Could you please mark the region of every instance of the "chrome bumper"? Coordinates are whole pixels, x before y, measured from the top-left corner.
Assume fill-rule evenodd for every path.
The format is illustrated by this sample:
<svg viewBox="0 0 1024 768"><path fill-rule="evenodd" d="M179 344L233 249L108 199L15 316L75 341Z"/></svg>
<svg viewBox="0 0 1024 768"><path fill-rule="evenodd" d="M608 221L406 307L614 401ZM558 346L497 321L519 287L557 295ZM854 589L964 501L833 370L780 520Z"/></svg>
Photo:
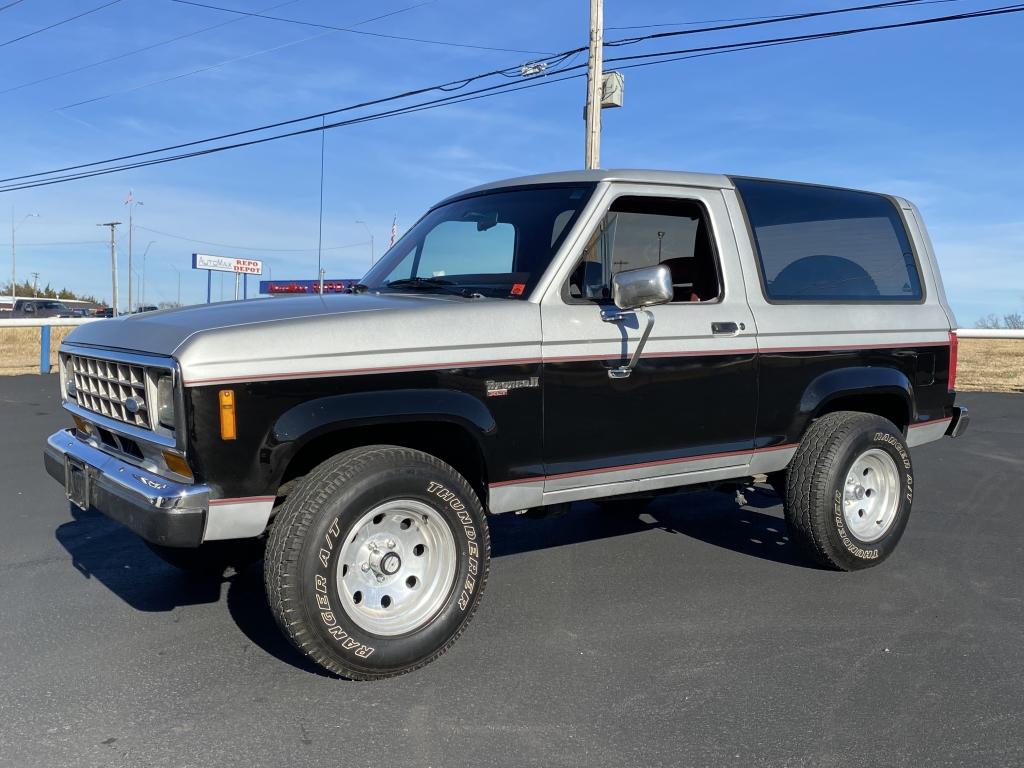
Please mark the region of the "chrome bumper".
<svg viewBox="0 0 1024 768"><path fill-rule="evenodd" d="M209 486L178 483L125 462L98 449L79 439L69 430L61 430L49 437L44 452L44 462L47 472L62 485L66 484L68 456L84 469L87 480L85 505L124 525L148 541L165 546L196 547L202 542L210 495Z"/></svg>
<svg viewBox="0 0 1024 768"><path fill-rule="evenodd" d="M968 409L962 406L953 406L953 414L952 419L946 431L945 435L955 438L960 436L967 430L970 420Z"/></svg>

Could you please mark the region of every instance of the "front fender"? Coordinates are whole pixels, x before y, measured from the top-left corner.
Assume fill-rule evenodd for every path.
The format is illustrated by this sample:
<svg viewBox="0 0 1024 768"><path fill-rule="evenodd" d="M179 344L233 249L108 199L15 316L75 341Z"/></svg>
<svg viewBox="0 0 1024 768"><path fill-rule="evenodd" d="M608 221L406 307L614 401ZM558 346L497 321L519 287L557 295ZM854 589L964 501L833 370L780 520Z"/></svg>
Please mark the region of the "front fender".
<svg viewBox="0 0 1024 768"><path fill-rule="evenodd" d="M325 396L306 401L292 407L280 415L269 432L266 447L273 456L273 464L282 467L305 445L318 437L341 429L411 421L449 422L461 426L476 440L487 462L489 458L488 438L496 433L496 423L492 414L480 400L465 392L438 388L434 389L399 389Z"/></svg>

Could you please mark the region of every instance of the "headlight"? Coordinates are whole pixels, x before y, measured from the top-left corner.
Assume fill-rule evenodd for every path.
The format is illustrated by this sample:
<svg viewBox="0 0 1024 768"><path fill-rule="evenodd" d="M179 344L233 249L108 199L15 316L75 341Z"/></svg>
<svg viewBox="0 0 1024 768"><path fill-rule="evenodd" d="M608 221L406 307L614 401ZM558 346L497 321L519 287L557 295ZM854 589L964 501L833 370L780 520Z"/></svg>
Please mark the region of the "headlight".
<svg viewBox="0 0 1024 768"><path fill-rule="evenodd" d="M157 417L160 424L166 427L174 429L175 425L174 402L174 393L173 380L171 376L163 376L158 379L157 386Z"/></svg>

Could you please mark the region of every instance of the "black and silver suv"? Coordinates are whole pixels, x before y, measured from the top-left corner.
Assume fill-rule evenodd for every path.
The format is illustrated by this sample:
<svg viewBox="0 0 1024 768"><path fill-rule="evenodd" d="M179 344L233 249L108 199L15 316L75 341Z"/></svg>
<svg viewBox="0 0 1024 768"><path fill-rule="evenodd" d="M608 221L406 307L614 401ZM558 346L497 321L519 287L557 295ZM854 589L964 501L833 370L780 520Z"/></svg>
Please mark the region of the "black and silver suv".
<svg viewBox="0 0 1024 768"><path fill-rule="evenodd" d="M966 429L967 413L954 404L957 341L934 255L918 209L904 199L867 192L750 178L649 171L591 171L521 178L467 190L432 207L348 294L227 303L143 314L79 327L61 345L61 388L74 427L48 438L45 465L78 507L93 507L135 530L163 557L182 566L215 566L227 540L265 540L266 596L282 630L300 650L328 670L353 678L379 678L410 671L443 654L465 628L483 592L489 566L488 515L556 507L577 500L648 496L676 488L767 480L782 494L790 536L821 566L848 571L875 565L891 554L905 530L916 490L910 448Z"/></svg>

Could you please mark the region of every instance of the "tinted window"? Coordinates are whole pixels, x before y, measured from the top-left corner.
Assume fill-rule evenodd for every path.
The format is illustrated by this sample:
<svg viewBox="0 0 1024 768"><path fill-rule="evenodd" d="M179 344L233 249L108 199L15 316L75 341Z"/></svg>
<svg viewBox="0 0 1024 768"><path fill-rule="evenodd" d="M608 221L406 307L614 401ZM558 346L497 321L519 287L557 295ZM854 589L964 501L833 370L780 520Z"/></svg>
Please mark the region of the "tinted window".
<svg viewBox="0 0 1024 768"><path fill-rule="evenodd" d="M567 186L555 185L499 190L453 201L429 211L367 274L362 282L372 290L408 292L425 291L517 299L526 299L569 232L593 192L593 184Z"/></svg>
<svg viewBox="0 0 1024 768"><path fill-rule="evenodd" d="M567 291L570 299L608 301L611 295L611 277L618 272L663 264L671 270L675 302L694 302L715 300L719 295L718 273L703 210L699 204L690 200L637 196L624 196L615 200L586 247L580 263L570 277Z"/></svg>
<svg viewBox="0 0 1024 768"><path fill-rule="evenodd" d="M902 221L894 204L883 196L869 193L788 183L735 178L735 183L745 205L760 257L767 298L779 300L816 301L915 301L922 297L920 281L911 246Z"/></svg>

